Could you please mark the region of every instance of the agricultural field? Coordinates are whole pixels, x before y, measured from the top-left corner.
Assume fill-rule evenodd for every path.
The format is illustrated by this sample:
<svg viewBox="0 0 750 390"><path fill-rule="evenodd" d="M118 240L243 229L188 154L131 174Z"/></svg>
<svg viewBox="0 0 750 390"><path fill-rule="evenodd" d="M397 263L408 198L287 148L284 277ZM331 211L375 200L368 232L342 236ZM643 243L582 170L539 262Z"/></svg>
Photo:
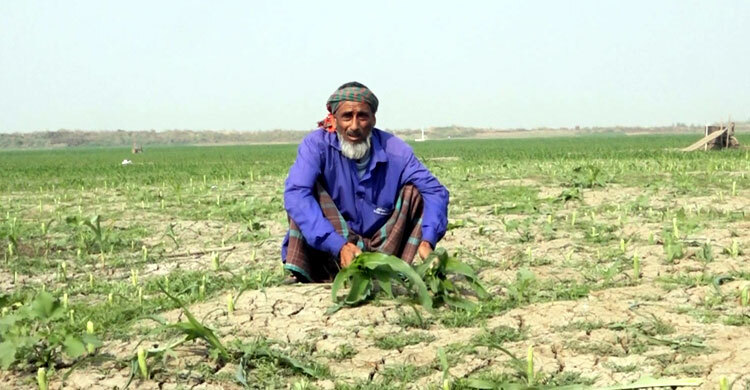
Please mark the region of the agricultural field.
<svg viewBox="0 0 750 390"><path fill-rule="evenodd" d="M467 290L471 306L423 308L405 288L394 288L395 299L381 291L364 304L332 312L331 284L289 284L278 257L287 222L282 202L283 182L296 153L296 145L146 148L146 154L131 155L129 149L81 149L0 152L0 378L5 388L37 388L41 371L51 389L232 389L253 388L332 389L491 388L508 383L546 386L627 384L644 377L667 378L716 389L722 377L732 389L750 389L750 157L747 149L685 154L676 150L701 136L640 136L602 135L559 138L433 141L413 145L418 156L451 192L449 231L438 246L474 269L488 296L480 300ZM740 133L742 145L750 140Z"/></svg>

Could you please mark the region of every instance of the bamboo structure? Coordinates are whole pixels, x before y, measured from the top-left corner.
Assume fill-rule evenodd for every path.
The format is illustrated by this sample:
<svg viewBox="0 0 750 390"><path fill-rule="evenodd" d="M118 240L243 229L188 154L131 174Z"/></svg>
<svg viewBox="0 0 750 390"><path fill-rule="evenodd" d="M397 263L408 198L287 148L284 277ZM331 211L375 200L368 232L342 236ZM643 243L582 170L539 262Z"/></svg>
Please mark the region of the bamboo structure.
<svg viewBox="0 0 750 390"><path fill-rule="evenodd" d="M706 150L715 150L727 148L735 148L739 147L739 143L735 135L735 122L730 122L728 126L720 125L706 125L704 134L704 138L685 148L681 151L693 151L701 149Z"/></svg>

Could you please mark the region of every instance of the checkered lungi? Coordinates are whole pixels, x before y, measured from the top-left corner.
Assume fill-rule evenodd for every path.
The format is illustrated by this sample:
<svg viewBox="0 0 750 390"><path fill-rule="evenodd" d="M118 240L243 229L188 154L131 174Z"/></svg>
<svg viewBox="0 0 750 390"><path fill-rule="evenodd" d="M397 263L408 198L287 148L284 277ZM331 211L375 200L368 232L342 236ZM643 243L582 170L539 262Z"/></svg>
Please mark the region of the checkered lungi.
<svg viewBox="0 0 750 390"><path fill-rule="evenodd" d="M376 251L397 256L410 264L417 252L421 239L421 230L423 206L422 196L413 184L406 184L401 191L392 214L385 224L371 237L363 237L350 229L329 194L318 183L316 194L323 213L339 234L346 238L348 242L356 244L359 248L366 252ZM316 250L307 245L296 223L289 217L289 239L286 259L284 267L289 270L301 282L331 282L340 269L338 256L334 256L329 253Z"/></svg>

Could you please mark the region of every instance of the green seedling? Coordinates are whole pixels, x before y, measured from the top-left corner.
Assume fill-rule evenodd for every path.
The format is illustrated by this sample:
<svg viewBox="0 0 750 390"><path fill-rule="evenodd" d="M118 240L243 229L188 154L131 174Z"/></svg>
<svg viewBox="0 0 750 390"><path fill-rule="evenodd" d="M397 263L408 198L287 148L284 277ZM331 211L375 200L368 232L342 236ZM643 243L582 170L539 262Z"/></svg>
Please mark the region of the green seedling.
<svg viewBox="0 0 750 390"><path fill-rule="evenodd" d="M730 388L727 377L723 376L722 376L719 381L719 390L730 390Z"/></svg>
<svg viewBox="0 0 750 390"><path fill-rule="evenodd" d="M712 247L710 238L702 245L701 250L699 253L700 257L707 263L712 261L713 259L713 247Z"/></svg>
<svg viewBox="0 0 750 390"><path fill-rule="evenodd" d="M446 353L442 347L438 347L438 358L440 362L442 373L442 390L451 390L451 386L449 366Z"/></svg>
<svg viewBox="0 0 750 390"><path fill-rule="evenodd" d="M173 224L169 223L165 235L171 239L175 245L175 246L178 250L180 247L177 237L177 236L174 231L174 228L175 224Z"/></svg>
<svg viewBox="0 0 750 390"><path fill-rule="evenodd" d="M234 298L232 292L228 292L226 297L227 309L228 313L233 313L235 308L234 305Z"/></svg>
<svg viewBox="0 0 750 390"><path fill-rule="evenodd" d="M172 295L160 284L158 284L159 289L178 306L179 306L189 321L172 324L169 326L183 332L186 337L186 341L197 339L202 339L218 352L218 356L226 361L230 358L229 352L219 340L212 330L199 322L187 308L187 306L178 298Z"/></svg>
<svg viewBox="0 0 750 390"><path fill-rule="evenodd" d="M205 299L206 285L206 278L205 274L202 278L201 285L200 283L199 290L199 297L201 300Z"/></svg>
<svg viewBox="0 0 750 390"><path fill-rule="evenodd" d="M740 254L739 244L738 239L734 238L730 247L729 252L729 253L732 258L737 258Z"/></svg>
<svg viewBox="0 0 750 390"><path fill-rule="evenodd" d="M741 291L740 298L740 303L742 307L747 307L750 303L750 285L746 285Z"/></svg>
<svg viewBox="0 0 750 390"><path fill-rule="evenodd" d="M355 306L363 303L372 298L373 286L376 282L384 292L393 297L391 284L395 281L402 284L416 295L421 305L431 310L433 302L428 292L427 287L418 273L402 260L396 257L380 253L366 252L357 256L351 264L338 273L332 285L331 294L334 306L329 309L329 313L334 312L344 306ZM343 300L336 294L345 283L350 283L350 291Z"/></svg>
<svg viewBox="0 0 750 390"><path fill-rule="evenodd" d="M0 326L0 369L7 370L12 366L22 369L35 366L48 367L54 367L64 356L74 364L86 353L86 343L91 343L97 346L102 344L94 336L85 333L81 335L74 322L71 309L68 319L61 302L48 293L43 291L38 293L28 302L14 304L15 309L12 314L8 314L4 317Z"/></svg>
<svg viewBox="0 0 750 390"><path fill-rule="evenodd" d="M137 351L137 360L139 371L141 376L144 380L148 380L149 376L145 349L143 347L139 347Z"/></svg>
<svg viewBox="0 0 750 390"><path fill-rule="evenodd" d="M86 333L89 335L93 336L94 334L94 325L92 321L87 321ZM86 344L89 354L93 353L95 349L95 347L93 343L88 343Z"/></svg>
<svg viewBox="0 0 750 390"><path fill-rule="evenodd" d="M533 386L534 384L534 374L533 351L533 345L528 346L527 355L527 365L526 374L527 382L528 386Z"/></svg>
<svg viewBox="0 0 750 390"><path fill-rule="evenodd" d="M640 259L638 255L634 253L633 258L633 272L634 280L639 280L640 276Z"/></svg>
<svg viewBox="0 0 750 390"><path fill-rule="evenodd" d="M486 299L488 295L474 270L466 264L459 261L448 253L444 248L437 248L423 263L413 268L422 279L432 295L433 305L437 306L444 303L450 306L467 310L474 309L475 304L463 297L459 278L465 279L468 289L474 292L479 299Z"/></svg>
<svg viewBox="0 0 750 390"><path fill-rule="evenodd" d="M220 268L219 256L218 253L213 253L212 256L211 260L212 268L213 271L218 271Z"/></svg>
<svg viewBox="0 0 750 390"><path fill-rule="evenodd" d="M44 367L39 367L37 371L37 379L38 389L41 390L48 390L48 382L46 370Z"/></svg>
<svg viewBox="0 0 750 390"><path fill-rule="evenodd" d="M88 219L83 219L78 216L72 216L66 217L66 222L71 225L80 226L85 226L89 228L94 235L94 239L98 246L100 252L103 252L105 247L104 243L107 239L107 235L105 231L101 226L101 215L96 215ZM79 214L83 213L79 204Z"/></svg>

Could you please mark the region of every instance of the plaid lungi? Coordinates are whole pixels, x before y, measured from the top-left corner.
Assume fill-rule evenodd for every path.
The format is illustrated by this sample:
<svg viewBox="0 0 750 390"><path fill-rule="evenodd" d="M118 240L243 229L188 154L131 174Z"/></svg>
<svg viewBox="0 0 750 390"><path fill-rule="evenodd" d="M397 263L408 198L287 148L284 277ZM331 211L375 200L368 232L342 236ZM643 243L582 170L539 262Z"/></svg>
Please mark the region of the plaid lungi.
<svg viewBox="0 0 750 390"><path fill-rule="evenodd" d="M383 226L371 237L363 237L350 229L330 196L320 184L318 184L316 194L318 202L324 215L334 227L337 233L346 238L348 242L356 244L359 248L366 252L379 252L397 256L410 264L417 252L421 239L421 230L423 206L422 196L413 184L408 184L403 187L397 200L393 213ZM289 239L284 267L291 272L301 282L331 282L340 269L338 257L326 252L315 250L306 243L296 223L289 217Z"/></svg>

